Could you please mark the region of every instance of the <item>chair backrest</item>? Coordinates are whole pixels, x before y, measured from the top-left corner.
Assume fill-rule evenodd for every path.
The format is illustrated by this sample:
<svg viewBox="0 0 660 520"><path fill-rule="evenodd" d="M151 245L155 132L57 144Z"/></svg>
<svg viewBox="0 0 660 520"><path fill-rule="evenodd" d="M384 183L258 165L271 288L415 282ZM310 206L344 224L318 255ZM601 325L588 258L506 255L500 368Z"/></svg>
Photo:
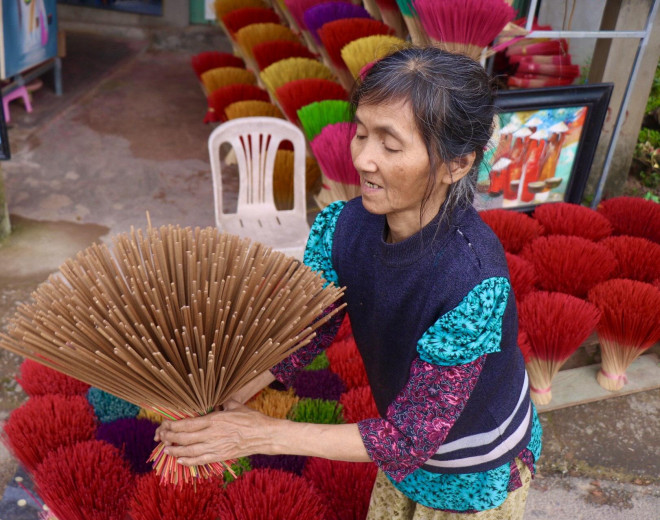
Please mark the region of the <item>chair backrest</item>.
<svg viewBox="0 0 660 520"><path fill-rule="evenodd" d="M305 179L306 157L306 144L303 132L291 122L279 118L265 117L245 117L231 120L220 125L210 135L208 143L214 190L216 224L221 227L223 212L222 183L222 163L220 159L220 148L223 143L230 143L235 153L239 174L239 186L237 206L237 214L257 211L261 214L291 212L301 215L306 220L306 190ZM273 194L273 174L276 153L281 142L287 140L292 143L294 151L293 208L289 210L278 210L275 205Z"/></svg>

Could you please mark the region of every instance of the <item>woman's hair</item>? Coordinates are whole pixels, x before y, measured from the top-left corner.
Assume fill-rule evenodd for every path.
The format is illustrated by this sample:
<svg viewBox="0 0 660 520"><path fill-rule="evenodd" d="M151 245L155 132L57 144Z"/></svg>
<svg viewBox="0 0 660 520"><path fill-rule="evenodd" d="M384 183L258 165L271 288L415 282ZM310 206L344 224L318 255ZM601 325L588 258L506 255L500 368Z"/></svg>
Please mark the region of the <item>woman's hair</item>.
<svg viewBox="0 0 660 520"><path fill-rule="evenodd" d="M449 186L441 220L451 216L457 207L472 204L476 188L479 166L483 158L485 148L491 136L495 111L491 79L480 64L468 57L451 53L432 47L410 47L398 51L374 63L354 88L350 99L353 112L361 105L376 105L393 101L406 100L410 103L417 127L422 136L428 152L431 172L435 172L442 162L446 163L475 151L476 157L471 170L465 177ZM419 218L435 187L435 176L430 174Z"/></svg>

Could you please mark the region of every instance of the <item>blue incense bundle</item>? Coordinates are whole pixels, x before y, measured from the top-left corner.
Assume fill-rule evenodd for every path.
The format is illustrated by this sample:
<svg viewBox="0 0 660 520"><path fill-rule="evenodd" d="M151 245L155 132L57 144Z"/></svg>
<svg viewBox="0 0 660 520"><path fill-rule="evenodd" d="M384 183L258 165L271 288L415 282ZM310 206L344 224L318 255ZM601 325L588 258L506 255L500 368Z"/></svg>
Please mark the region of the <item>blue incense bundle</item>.
<svg viewBox="0 0 660 520"><path fill-rule="evenodd" d="M316 5L307 9L304 13L303 17L308 30L318 45L323 45L318 34L318 30L326 23L340 19L347 18L372 18L368 11L362 5L357 5L347 2L340 1L338 2L328 2Z"/></svg>

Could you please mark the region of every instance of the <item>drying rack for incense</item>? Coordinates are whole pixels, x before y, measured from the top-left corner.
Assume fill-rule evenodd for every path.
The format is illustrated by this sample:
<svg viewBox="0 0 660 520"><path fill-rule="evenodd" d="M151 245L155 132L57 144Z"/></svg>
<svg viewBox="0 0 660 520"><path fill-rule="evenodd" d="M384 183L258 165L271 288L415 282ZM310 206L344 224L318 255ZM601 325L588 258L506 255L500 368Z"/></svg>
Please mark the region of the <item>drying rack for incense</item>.
<svg viewBox="0 0 660 520"><path fill-rule="evenodd" d="M33 293L34 302L19 307L5 334L0 335L0 347L36 361L172 420L203 415L224 403L234 392L311 340L317 328L325 323L337 309L323 313L341 297L343 290L329 284L300 262L261 244L219 232L216 228L196 229L169 226L156 229L149 226L145 233L139 230L113 238L114 250L96 243L68 261ZM163 456L161 444L154 450L155 469L163 481L180 484L222 473L228 465L221 463L188 468L175 463L174 457Z"/></svg>

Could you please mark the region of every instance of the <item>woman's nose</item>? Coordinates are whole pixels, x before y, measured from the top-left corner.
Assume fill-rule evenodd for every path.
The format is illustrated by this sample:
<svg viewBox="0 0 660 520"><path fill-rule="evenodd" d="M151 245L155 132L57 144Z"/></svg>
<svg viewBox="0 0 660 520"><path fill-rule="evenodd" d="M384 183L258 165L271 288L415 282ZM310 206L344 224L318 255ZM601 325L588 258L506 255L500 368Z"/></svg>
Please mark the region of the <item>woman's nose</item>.
<svg viewBox="0 0 660 520"><path fill-rule="evenodd" d="M358 172L368 172L375 171L376 167L375 154L375 148L373 145L373 140L366 138L362 140L354 139L351 144L351 152L354 165Z"/></svg>

